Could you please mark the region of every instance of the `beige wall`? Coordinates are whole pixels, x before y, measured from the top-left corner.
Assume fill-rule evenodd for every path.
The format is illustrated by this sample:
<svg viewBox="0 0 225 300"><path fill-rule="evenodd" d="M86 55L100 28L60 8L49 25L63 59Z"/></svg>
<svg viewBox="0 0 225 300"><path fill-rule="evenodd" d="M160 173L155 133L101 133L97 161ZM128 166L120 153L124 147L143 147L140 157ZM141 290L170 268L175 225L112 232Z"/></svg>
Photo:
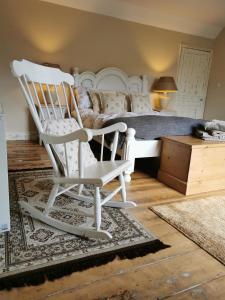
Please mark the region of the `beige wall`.
<svg viewBox="0 0 225 300"><path fill-rule="evenodd" d="M10 73L9 65L11 60L24 58L38 62L48 62L60 64L63 70L68 71L74 66L78 66L82 70L89 69L95 71L108 66L118 66L129 74L154 74L158 76L164 74L175 75L179 49L181 43L198 47L212 48L213 40L198 37L125 21L55 5L35 0L1 0L0 17L0 37L1 41L0 60L0 101L4 104L7 117L7 133L27 133L34 130L34 126L30 119L22 96L19 90L17 82Z"/></svg>
<svg viewBox="0 0 225 300"><path fill-rule="evenodd" d="M225 120L225 28L220 34L215 41L214 48L214 53L211 70L208 88L207 98L206 102L205 113L204 115L206 119L211 119L215 118L218 119Z"/></svg>

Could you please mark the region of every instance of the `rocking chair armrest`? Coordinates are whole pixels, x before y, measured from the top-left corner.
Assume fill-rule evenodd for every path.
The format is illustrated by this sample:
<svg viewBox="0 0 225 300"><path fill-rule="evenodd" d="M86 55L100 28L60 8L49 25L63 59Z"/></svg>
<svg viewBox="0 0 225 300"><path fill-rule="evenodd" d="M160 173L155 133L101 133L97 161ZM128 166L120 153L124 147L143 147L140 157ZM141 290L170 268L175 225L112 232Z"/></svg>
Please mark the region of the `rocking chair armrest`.
<svg viewBox="0 0 225 300"><path fill-rule="evenodd" d="M43 132L40 132L40 137L42 141L46 144L61 144L71 142L75 140L79 140L82 142L87 142L91 140L92 140L93 136L91 131L87 129L80 129L78 130L77 130L68 134L62 135L50 135Z"/></svg>
<svg viewBox="0 0 225 300"><path fill-rule="evenodd" d="M126 124L122 122L118 122L118 123L102 128L98 129L88 129L88 131L90 131L92 135L92 136L96 136L110 133L117 131L121 132L125 132L127 130L127 126Z"/></svg>

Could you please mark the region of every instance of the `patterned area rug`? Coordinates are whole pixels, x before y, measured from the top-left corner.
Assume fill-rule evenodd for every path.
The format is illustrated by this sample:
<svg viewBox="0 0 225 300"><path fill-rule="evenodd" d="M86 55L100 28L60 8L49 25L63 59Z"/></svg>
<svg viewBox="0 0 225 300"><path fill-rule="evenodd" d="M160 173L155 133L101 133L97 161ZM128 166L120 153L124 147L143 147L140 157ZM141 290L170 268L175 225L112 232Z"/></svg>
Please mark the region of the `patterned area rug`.
<svg viewBox="0 0 225 300"><path fill-rule="evenodd" d="M113 260L117 255L121 258L131 258L144 255L168 247L155 238L151 233L147 231L126 211L116 208L104 207L103 212L102 229L108 230L114 238L110 241L102 240L86 239L60 231L27 216L22 215L18 204L18 200L22 200L35 203L41 208L46 202L52 186L52 171L31 171L15 173L11 173L9 177L10 191L11 225L11 229L10 233L0 234L0 289L16 286L22 286L26 284L38 284L44 282L47 277L50 281L70 273L106 263ZM56 202L56 207L60 209L58 215L62 218L70 223L77 224L87 221L84 216L79 215L71 207L74 200L68 196L60 195ZM90 210L92 205L78 200L77 205L84 209ZM90 186L87 193L91 193ZM72 212L68 213L68 207ZM62 211L66 207L67 211Z"/></svg>
<svg viewBox="0 0 225 300"><path fill-rule="evenodd" d="M154 212L176 228L206 251L217 259L222 263L225 264L225 196L215 196L194 200L188 200L167 204L157 205L149 208Z"/></svg>

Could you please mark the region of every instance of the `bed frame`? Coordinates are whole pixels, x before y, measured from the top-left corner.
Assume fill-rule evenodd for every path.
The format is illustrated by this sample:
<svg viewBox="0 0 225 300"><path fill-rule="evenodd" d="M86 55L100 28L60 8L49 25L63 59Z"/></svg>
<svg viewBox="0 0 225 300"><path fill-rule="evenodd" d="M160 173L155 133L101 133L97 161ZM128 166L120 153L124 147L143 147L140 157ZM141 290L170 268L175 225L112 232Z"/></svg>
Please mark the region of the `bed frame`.
<svg viewBox="0 0 225 300"><path fill-rule="evenodd" d="M145 95L149 95L150 88L153 82L154 78L146 75L140 76L129 76L120 69L113 67L103 69L96 74L90 71L87 71L80 73L78 68L74 68L73 74L75 81L75 86L77 87L82 86L91 89L102 91L106 90L123 92L128 94L135 93L140 93ZM118 149L117 154L121 156L124 160L129 160L133 163L130 168L125 175L125 181L130 183L131 179L131 175L134 171L135 159L138 158L152 157L156 157L160 156L161 148L161 142L154 140L137 140L135 137L135 130L132 128L128 128L126 133L126 137L123 149ZM101 143L100 139L96 139L97 142ZM109 148L106 144L105 146Z"/></svg>

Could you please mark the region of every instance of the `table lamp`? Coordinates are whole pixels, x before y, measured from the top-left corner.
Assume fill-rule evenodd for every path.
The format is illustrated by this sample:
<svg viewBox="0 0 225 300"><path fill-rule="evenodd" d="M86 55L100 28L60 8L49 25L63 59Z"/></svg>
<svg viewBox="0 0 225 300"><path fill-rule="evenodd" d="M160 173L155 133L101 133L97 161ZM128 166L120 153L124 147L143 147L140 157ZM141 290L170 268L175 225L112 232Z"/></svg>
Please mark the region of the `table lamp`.
<svg viewBox="0 0 225 300"><path fill-rule="evenodd" d="M167 94L168 93L176 92L178 90L174 78L171 76L163 76L158 79L153 86L153 92L162 94L164 95L160 95L160 104L161 108L165 109L167 107L168 103L167 102L165 106L165 101L163 100L169 100L169 98Z"/></svg>

